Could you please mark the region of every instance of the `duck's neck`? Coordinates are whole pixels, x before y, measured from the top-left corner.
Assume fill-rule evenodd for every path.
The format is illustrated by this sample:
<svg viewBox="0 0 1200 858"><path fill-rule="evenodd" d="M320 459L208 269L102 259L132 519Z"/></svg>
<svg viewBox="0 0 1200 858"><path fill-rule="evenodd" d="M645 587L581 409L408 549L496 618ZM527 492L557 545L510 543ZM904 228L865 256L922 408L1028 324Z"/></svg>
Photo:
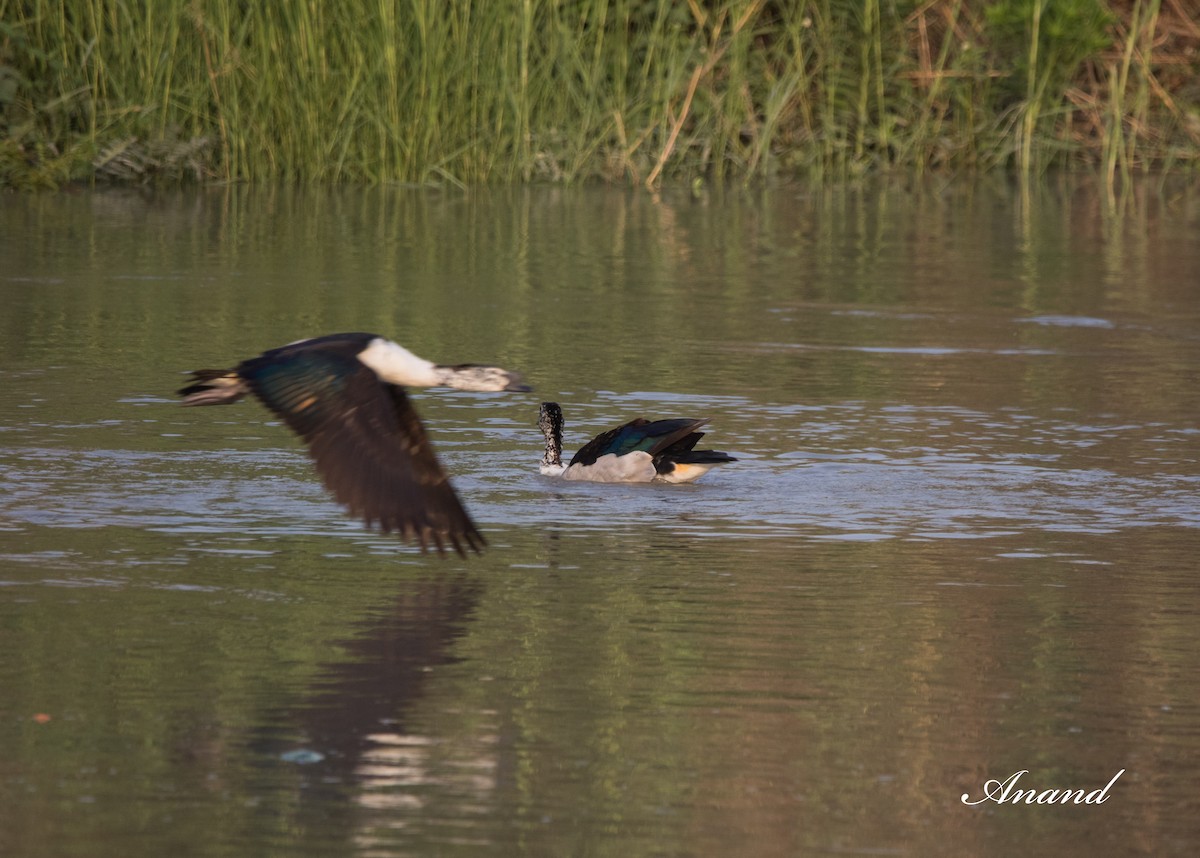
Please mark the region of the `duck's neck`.
<svg viewBox="0 0 1200 858"><path fill-rule="evenodd" d="M494 392L499 391L528 391L529 387L523 384L519 375L499 367L465 364L452 366L438 365L417 356L398 344L377 336L358 354L359 360L371 369L384 381L403 386L444 387L472 391Z"/></svg>
<svg viewBox="0 0 1200 858"><path fill-rule="evenodd" d="M544 436L546 444L545 449L541 462L541 470L542 474L555 475L560 474L564 469L561 461L562 441L562 418L561 411L556 403L543 403L539 417L538 425Z"/></svg>
<svg viewBox="0 0 1200 858"><path fill-rule="evenodd" d="M541 462L542 468L561 468L561 430L545 432L546 446Z"/></svg>

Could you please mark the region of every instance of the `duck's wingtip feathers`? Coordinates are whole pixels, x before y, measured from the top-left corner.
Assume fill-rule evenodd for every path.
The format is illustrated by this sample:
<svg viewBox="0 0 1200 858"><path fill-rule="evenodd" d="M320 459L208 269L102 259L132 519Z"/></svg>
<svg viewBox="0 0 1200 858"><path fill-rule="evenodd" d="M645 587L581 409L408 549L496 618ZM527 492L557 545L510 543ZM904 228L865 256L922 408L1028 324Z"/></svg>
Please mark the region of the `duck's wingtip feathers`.
<svg viewBox="0 0 1200 858"><path fill-rule="evenodd" d="M487 544L486 539L470 521L464 529L453 529L448 527L436 528L429 525L417 525L411 522L394 522L374 521L368 516L363 516L364 523L370 528L376 524L383 533L394 533L403 541L418 548L422 554L434 552L441 557L445 557L451 548L459 557L466 558L472 554L481 555Z"/></svg>
<svg viewBox="0 0 1200 858"><path fill-rule="evenodd" d="M472 524L471 528L460 532L456 531L432 531L431 533L438 555L444 557L446 553L446 542L448 542L458 556L465 559L472 553L480 555L484 546L486 546L486 540L483 536ZM424 544L421 551L425 551Z"/></svg>

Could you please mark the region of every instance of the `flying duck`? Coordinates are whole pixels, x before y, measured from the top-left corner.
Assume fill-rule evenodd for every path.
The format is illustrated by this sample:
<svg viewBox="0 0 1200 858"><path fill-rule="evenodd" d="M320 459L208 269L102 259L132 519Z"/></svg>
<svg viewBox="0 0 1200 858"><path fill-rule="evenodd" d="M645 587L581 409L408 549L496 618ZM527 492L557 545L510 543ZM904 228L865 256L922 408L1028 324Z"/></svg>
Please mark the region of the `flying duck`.
<svg viewBox="0 0 1200 858"><path fill-rule="evenodd" d="M228 370L199 370L191 373L191 383L179 391L184 406L231 404L252 393L304 440L327 489L354 515L361 515L368 526L376 523L385 532L396 531L425 550L431 542L442 555L447 542L462 556L465 546L478 553L486 542L458 498L435 455L420 419L404 393L404 386L438 386L476 391L529 391L517 374L497 367L468 364L452 366L434 365L392 341L371 333L343 333L303 340L267 351Z"/></svg>
<svg viewBox="0 0 1200 858"><path fill-rule="evenodd" d="M716 465L737 460L724 452L693 449L704 433L697 431L708 419L671 419L652 421L639 417L619 427L600 434L577 451L566 467L561 462L563 416L560 406L553 402L542 402L537 423L547 442L540 468L541 473L566 479L602 482L662 482L681 483L695 481Z"/></svg>

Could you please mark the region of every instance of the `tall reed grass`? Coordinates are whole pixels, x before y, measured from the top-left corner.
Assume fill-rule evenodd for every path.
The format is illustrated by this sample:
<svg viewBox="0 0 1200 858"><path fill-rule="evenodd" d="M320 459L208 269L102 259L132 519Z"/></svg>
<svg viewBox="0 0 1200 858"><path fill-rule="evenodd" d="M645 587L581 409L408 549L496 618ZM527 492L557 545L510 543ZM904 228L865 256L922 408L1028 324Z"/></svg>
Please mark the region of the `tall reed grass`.
<svg viewBox="0 0 1200 858"><path fill-rule="evenodd" d="M1200 165L1200 25L1187 17L1185 0L577 0L341 0L337 3L215 0L0 0L0 184L38 187L86 177L449 183L603 179L654 185L666 178L754 178L794 173L844 178L884 168L1011 168L1027 173L1055 166L1099 165L1111 175L1149 166Z"/></svg>

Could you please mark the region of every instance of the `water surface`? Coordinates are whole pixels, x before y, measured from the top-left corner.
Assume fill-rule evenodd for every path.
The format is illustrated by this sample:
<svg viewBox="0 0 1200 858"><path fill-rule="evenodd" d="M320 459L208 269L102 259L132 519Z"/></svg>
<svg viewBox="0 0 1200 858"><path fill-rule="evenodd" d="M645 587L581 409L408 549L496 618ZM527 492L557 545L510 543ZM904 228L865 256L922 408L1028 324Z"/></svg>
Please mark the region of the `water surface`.
<svg viewBox="0 0 1200 858"><path fill-rule="evenodd" d="M1083 183L1050 182L1026 197L1004 184L646 194L608 189L482 191L221 189L153 195L122 191L5 198L0 212L0 854L25 856L562 854L1191 855L1200 841L1200 666L1196 557L1200 555L1200 196L1195 188L1147 181L1110 203ZM491 544L481 558L426 556L348 520L322 490L300 445L259 405L180 410L172 396L186 369L225 365L302 336L345 330L380 331L433 360L493 362L523 370L535 394L417 392L412 396L457 487ZM636 415L710 417L708 444L739 458L692 486L611 486L559 482L537 474L539 400L563 404L568 450ZM964 807L959 797L1023 770L1021 787L1098 789L1124 769L1103 805Z"/></svg>

